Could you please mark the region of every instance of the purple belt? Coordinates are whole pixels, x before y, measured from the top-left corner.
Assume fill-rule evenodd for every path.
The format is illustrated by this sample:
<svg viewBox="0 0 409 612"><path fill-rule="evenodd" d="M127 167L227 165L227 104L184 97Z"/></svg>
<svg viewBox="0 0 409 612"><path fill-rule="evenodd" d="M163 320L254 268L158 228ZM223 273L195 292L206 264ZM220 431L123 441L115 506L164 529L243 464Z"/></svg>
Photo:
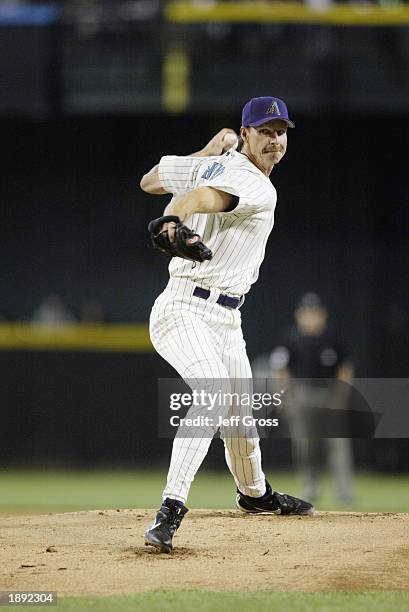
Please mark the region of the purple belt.
<svg viewBox="0 0 409 612"><path fill-rule="evenodd" d="M242 299L226 295L220 294L216 302L220 305L229 307L234 309L238 307L241 303ZM205 300L209 298L210 294L210 290L208 290L198 286L196 286L193 292L193 296L199 297Z"/></svg>

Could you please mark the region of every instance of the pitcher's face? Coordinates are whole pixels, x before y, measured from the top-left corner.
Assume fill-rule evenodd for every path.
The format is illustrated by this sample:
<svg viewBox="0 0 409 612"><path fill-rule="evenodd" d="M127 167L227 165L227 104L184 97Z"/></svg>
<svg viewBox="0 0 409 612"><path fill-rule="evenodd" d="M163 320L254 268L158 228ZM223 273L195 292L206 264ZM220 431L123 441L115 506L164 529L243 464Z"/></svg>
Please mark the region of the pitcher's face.
<svg viewBox="0 0 409 612"><path fill-rule="evenodd" d="M286 152L287 146L287 123L280 119L274 119L257 127L253 127L241 128L241 135L244 142L243 151L255 165L266 174L270 174L274 165L280 162Z"/></svg>

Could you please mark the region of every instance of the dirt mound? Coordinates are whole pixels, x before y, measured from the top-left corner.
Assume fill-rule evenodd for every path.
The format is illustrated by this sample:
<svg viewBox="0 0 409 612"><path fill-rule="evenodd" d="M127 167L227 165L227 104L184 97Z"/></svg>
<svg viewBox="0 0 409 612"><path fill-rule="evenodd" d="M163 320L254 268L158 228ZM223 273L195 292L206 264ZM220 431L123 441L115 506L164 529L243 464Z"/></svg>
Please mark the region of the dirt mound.
<svg viewBox="0 0 409 612"><path fill-rule="evenodd" d="M191 510L175 538L175 551L169 556L144 546L143 533L152 520L154 510L105 510L35 516L0 517L0 591L15 590L54 590L60 595L110 594L135 592L159 588L229 590L265 589L312 591L353 590L407 590L409 586L409 514L350 513L318 512L312 517L249 516L233 511Z"/></svg>

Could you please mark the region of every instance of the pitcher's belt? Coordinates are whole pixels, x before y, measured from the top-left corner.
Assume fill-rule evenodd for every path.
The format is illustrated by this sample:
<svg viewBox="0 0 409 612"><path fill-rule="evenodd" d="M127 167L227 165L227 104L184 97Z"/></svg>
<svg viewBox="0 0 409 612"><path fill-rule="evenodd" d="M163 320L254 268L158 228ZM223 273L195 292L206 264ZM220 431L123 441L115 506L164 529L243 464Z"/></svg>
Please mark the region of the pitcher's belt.
<svg viewBox="0 0 409 612"><path fill-rule="evenodd" d="M220 294L216 302L220 305L229 307L235 309L241 304L242 298L239 298L226 295ZM193 292L193 296L199 297L205 300L209 298L210 294L210 290L202 288L203 287L196 286Z"/></svg>

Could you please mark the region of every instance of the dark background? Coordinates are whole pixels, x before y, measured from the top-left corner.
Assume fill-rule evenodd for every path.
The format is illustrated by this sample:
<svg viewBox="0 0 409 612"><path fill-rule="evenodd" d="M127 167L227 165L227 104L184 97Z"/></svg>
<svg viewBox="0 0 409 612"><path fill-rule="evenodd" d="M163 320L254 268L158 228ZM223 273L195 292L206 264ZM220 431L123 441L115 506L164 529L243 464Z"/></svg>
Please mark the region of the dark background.
<svg viewBox="0 0 409 612"><path fill-rule="evenodd" d="M160 214L168 198L149 196L138 189L141 176L165 153L186 154L198 149L223 125L238 127L239 114L217 118L188 116L170 118L157 116L81 118L59 118L41 122L10 120L1 125L3 149L7 152L3 160L3 222L0 227L3 269L0 284L2 316L12 319L27 319L45 296L56 292L77 313L85 300L99 299L109 321L147 321L152 301L167 281L166 261L148 248L147 221ZM335 116L309 117L295 114L296 130L290 131L287 156L270 176L278 191L276 219L258 281L247 298L242 312L250 356L270 349L280 328L290 322L294 306L302 291L317 290L351 346L358 376L398 377L407 375L408 318L407 320L409 252L407 245L409 179L406 150L409 134L408 121L403 117L359 116L349 117Z"/></svg>

